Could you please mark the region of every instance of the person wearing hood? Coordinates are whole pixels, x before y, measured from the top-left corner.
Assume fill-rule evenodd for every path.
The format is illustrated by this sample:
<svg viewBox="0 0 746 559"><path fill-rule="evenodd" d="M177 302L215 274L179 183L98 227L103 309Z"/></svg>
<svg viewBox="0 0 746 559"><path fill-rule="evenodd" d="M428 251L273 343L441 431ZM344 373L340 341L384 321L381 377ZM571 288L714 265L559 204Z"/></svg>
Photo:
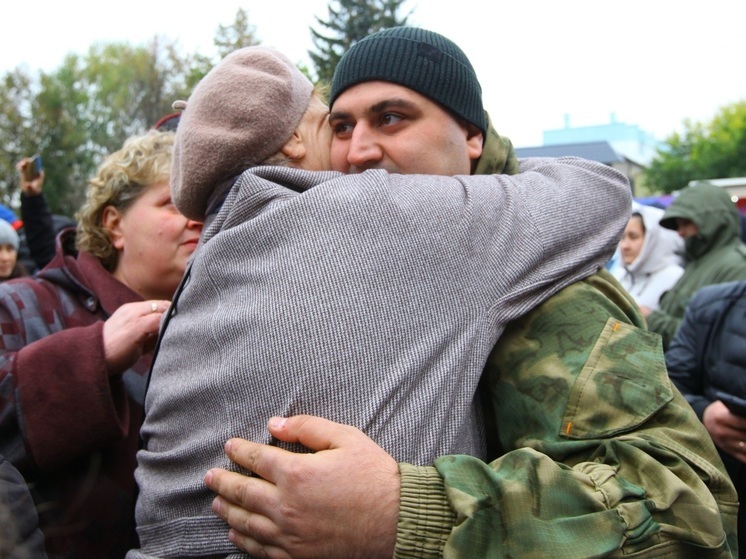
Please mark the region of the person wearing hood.
<svg viewBox="0 0 746 559"><path fill-rule="evenodd" d="M5 280L26 275L22 264L18 261L19 237L12 225L3 219L0 219L0 282Z"/></svg>
<svg viewBox="0 0 746 559"><path fill-rule="evenodd" d="M659 221L665 212L661 209L640 204L633 204L633 213L626 227L619 246L620 258L620 265L614 268L613 275L635 300L641 308L656 310L663 294L674 285L684 272L679 254L683 251L683 240L673 232L660 226Z"/></svg>
<svg viewBox="0 0 746 559"><path fill-rule="evenodd" d="M659 308L646 315L650 330L662 335L664 349L667 349L682 320L689 301L696 291L704 286L746 279L746 247L740 239L740 220L739 213L728 192L706 181L699 181L681 192L665 212L660 222L661 227L677 231L684 240L686 264L684 273L672 288L662 297Z"/></svg>

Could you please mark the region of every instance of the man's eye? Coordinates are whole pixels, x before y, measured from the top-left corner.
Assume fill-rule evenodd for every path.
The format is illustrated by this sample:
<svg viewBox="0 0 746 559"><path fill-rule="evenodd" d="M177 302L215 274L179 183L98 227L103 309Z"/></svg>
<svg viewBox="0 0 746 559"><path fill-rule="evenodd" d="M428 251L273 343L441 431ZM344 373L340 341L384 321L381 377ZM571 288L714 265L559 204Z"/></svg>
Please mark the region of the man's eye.
<svg viewBox="0 0 746 559"><path fill-rule="evenodd" d="M339 122L332 125L333 133L338 137L343 137L351 134L354 127L351 123Z"/></svg>
<svg viewBox="0 0 746 559"><path fill-rule="evenodd" d="M398 123L403 119L400 115L390 113L386 113L381 116L380 122L382 126L389 126L394 125Z"/></svg>

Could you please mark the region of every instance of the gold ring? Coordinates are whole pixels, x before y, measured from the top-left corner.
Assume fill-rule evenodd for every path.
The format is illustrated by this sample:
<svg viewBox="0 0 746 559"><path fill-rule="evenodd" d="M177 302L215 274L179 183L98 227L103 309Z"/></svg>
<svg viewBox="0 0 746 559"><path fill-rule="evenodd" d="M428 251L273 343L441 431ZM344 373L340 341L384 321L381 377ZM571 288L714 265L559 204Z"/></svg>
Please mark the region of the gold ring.
<svg viewBox="0 0 746 559"><path fill-rule="evenodd" d="M156 313L158 309L157 304L153 302L152 304L151 302L151 312Z"/></svg>

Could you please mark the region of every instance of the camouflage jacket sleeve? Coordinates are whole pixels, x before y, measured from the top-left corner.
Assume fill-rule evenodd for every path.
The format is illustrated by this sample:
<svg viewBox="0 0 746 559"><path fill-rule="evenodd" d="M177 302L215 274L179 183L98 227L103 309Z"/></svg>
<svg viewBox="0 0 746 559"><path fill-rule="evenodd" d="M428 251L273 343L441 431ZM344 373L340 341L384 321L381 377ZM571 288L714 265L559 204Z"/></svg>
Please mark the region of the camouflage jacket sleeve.
<svg viewBox="0 0 746 559"><path fill-rule="evenodd" d="M484 389L494 406L496 458L489 464L468 456L441 456L432 468L401 464L402 488L396 557L480 557L511 558L649 557L707 558L736 556L735 524L738 498L713 445L694 413L668 379L658 336L643 329L640 314L607 272L603 272L566 288L508 328L493 351L484 375Z"/></svg>

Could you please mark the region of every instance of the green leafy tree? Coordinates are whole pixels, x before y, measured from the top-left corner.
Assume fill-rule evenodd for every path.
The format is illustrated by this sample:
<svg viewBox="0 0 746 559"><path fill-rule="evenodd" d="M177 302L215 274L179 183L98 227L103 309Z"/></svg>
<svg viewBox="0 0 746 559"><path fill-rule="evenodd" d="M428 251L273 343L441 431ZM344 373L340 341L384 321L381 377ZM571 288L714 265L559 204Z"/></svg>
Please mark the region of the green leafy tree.
<svg viewBox="0 0 746 559"><path fill-rule="evenodd" d="M653 191L670 193L686 186L691 180L721 178L729 178L746 176L746 100L722 107L710 123L700 123L685 121L683 134L674 133L666 141L646 171L644 176L645 184Z"/></svg>
<svg viewBox="0 0 746 559"><path fill-rule="evenodd" d="M29 148L34 132L34 128L31 117L35 94L33 76L25 69L20 67L5 74L0 80L0 142L3 146L0 156L0 203L12 208L17 207L18 189L18 179L14 164L24 156L33 153L33 148Z"/></svg>
<svg viewBox="0 0 746 559"><path fill-rule="evenodd" d="M181 55L174 42L155 36L149 44L136 46L126 43L94 44L85 55L68 54L58 69L33 75L22 66L0 77L0 144L5 147L0 153L0 202L16 210L19 206L20 186L15 165L23 156L41 153L46 176L44 190L53 212L73 217L83 200L88 181L106 155L118 149L129 136L145 132L163 116L172 112L172 101L187 98L195 85L210 69L216 61L200 53ZM219 27L214 37L218 58L236 49L258 43L246 11L239 8L233 24Z"/></svg>
<svg viewBox="0 0 746 559"><path fill-rule="evenodd" d="M105 156L120 147L127 137L146 131L162 116L172 111L171 105L174 100L187 97L191 89L187 69L190 62L179 57L174 45L156 37L150 45L136 47L123 43L93 45L85 56L69 54L57 70L34 77L19 68L7 74L0 85L0 100L4 101L0 121L0 141L9 148L0 154L0 197L16 207L19 185L14 166L21 157L41 152L46 175L45 192L53 212L72 216L83 201L87 181Z"/></svg>
<svg viewBox="0 0 746 559"><path fill-rule="evenodd" d="M316 81L330 83L337 64L344 53L356 42L370 34L385 28L406 25L411 12L403 16L398 15L406 0L331 0L328 5L328 21L318 17L314 18L323 30L310 29L315 50L308 52L316 73Z"/></svg>

